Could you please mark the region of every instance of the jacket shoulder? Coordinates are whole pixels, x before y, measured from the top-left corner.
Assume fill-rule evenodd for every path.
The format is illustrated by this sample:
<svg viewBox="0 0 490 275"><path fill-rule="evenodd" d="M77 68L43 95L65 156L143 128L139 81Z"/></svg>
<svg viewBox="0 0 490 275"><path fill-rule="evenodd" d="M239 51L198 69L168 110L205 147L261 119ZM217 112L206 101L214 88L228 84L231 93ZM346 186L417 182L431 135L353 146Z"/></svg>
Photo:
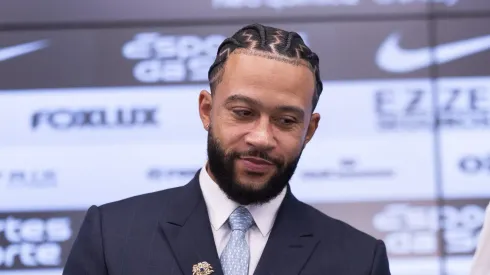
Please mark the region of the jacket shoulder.
<svg viewBox="0 0 490 275"><path fill-rule="evenodd" d="M158 191L154 192L137 195L119 200L103 204L97 207L102 211L109 212L115 214L115 213L128 210L128 209L154 205L155 204L165 205L169 200L179 193L184 188L181 186Z"/></svg>
<svg viewBox="0 0 490 275"><path fill-rule="evenodd" d="M314 222L314 226L320 235L326 237L331 236L335 236L338 240L342 242L346 242L359 245L366 247L375 247L379 240L363 231L341 220L332 217L311 206L307 204L303 203L303 206L306 212L310 219Z"/></svg>
<svg viewBox="0 0 490 275"><path fill-rule="evenodd" d="M177 187L154 192L138 195L109 203L103 204L97 207L100 217L102 230L107 234L113 234L120 235L130 229L133 230L146 230L149 228L153 228L153 226L161 217L165 209L171 207L169 204L176 200L177 196L182 193L183 187Z"/></svg>

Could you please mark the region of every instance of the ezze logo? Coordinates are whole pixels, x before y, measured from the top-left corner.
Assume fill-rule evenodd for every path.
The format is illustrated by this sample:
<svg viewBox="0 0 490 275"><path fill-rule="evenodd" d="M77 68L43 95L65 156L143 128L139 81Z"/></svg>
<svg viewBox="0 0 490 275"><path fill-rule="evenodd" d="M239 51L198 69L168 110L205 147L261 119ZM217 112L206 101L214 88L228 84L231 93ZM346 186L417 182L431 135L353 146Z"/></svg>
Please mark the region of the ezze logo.
<svg viewBox="0 0 490 275"><path fill-rule="evenodd" d="M36 130L43 126L46 126L53 129L62 130L89 128L103 128L107 129L140 127L153 126L158 126L157 115L158 108L126 108L106 109L103 108L99 109L84 109L78 110L62 109L47 111L42 110L34 113L31 117L31 129Z"/></svg>
<svg viewBox="0 0 490 275"><path fill-rule="evenodd" d="M10 170L0 170L0 184L5 183L7 187L12 188L25 187L34 188L38 188L55 187L57 184L57 176L55 170L33 170L14 169Z"/></svg>
<svg viewBox="0 0 490 275"><path fill-rule="evenodd" d="M133 40L123 45L122 49L122 53L125 58L132 60L139 60L133 70L134 77L139 81L145 83L172 82L201 82L206 81L209 68L213 64L219 45L225 40L225 36L216 34L204 36L196 35L162 35L158 33L140 33L135 35Z"/></svg>
<svg viewBox="0 0 490 275"><path fill-rule="evenodd" d="M42 218L34 217L25 218L26 214L12 215L0 219L0 270L4 269L8 270L17 269L27 269L43 267L50 268L62 266L64 257L63 252L65 243L71 239L73 234L70 217L63 216ZM29 216L34 216L30 212Z"/></svg>
<svg viewBox="0 0 490 275"><path fill-rule="evenodd" d="M391 89L386 89L375 91L374 98L374 105L378 120L378 127L383 130L419 129L427 127L431 125L431 120L432 114L430 106L431 102L431 95L422 87L413 86L415 87L408 87L402 90L397 88Z"/></svg>
<svg viewBox="0 0 490 275"><path fill-rule="evenodd" d="M471 85L471 81L468 81L470 85L466 85L458 87L444 87L439 90L439 95L442 104L439 104L439 125L448 128L485 128L490 126L490 100L488 87Z"/></svg>
<svg viewBox="0 0 490 275"><path fill-rule="evenodd" d="M432 107L435 99L432 95L431 91L425 87L411 87L407 87L402 89L397 87L392 89L380 89L374 92L374 110L377 116L378 122L378 127L383 130L399 130L406 129L410 130L419 129L427 129L433 127L456 128L478 128L490 126L490 100L487 87L476 87L471 85L467 85L455 87L444 87L437 90L438 94L437 111Z"/></svg>

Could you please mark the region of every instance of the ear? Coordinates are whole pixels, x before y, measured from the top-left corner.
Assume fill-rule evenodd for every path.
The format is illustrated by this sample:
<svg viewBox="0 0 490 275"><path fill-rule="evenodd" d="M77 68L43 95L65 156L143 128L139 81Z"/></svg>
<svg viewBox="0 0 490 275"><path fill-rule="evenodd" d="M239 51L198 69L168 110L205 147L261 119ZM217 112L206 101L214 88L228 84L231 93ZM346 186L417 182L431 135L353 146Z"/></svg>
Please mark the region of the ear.
<svg viewBox="0 0 490 275"><path fill-rule="evenodd" d="M212 98L211 94L207 91L206 90L202 90L199 95L199 114L205 130L208 130L211 120L210 115L211 117L212 102Z"/></svg>
<svg viewBox="0 0 490 275"><path fill-rule="evenodd" d="M308 127L305 140L305 145L310 142L314 135L318 127L320 119L320 115L319 113L315 113L313 114L312 114Z"/></svg>

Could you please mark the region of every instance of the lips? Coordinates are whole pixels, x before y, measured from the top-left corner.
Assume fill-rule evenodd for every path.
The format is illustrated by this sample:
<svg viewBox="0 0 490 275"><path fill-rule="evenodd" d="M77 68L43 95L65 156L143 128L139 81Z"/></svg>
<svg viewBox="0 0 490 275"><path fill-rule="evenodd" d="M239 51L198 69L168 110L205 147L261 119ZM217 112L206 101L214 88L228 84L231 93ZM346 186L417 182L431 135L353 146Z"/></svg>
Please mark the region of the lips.
<svg viewBox="0 0 490 275"><path fill-rule="evenodd" d="M260 158L252 157L243 157L239 159L239 162L244 166L245 170L256 173L264 173L270 170L274 165L273 163Z"/></svg>

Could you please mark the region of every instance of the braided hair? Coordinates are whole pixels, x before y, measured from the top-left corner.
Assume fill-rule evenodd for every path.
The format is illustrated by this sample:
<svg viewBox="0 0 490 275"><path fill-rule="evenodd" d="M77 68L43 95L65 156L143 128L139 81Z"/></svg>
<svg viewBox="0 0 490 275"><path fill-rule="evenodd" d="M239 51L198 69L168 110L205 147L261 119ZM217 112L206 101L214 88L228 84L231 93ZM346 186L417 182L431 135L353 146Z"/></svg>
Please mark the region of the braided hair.
<svg viewBox="0 0 490 275"><path fill-rule="evenodd" d="M225 64L230 54L235 53L254 55L272 59L296 65L303 65L308 67L315 75L315 92L312 101L313 111L315 108L323 89L323 86L320 77L318 56L307 47L299 34L272 27L259 24L252 24L244 27L239 30L232 36L224 40L219 47L215 61L211 66L208 72L208 78L212 94L216 87L222 80Z"/></svg>

